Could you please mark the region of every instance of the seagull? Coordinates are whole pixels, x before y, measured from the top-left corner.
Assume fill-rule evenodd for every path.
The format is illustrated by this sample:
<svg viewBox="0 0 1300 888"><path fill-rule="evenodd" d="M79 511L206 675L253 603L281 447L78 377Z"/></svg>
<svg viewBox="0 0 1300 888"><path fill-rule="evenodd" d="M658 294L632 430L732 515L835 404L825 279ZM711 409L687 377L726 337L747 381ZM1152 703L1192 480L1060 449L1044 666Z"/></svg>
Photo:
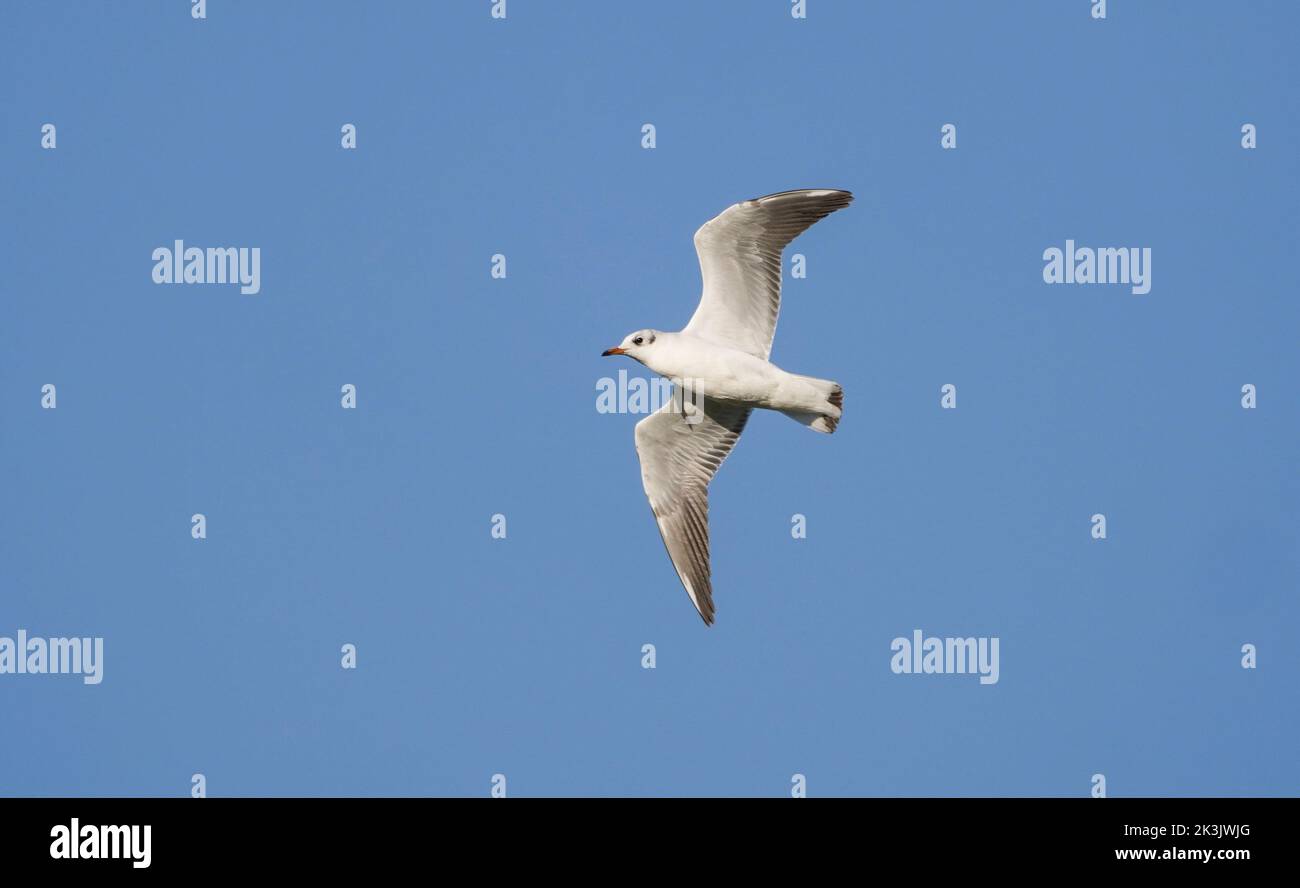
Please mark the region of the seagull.
<svg viewBox="0 0 1300 888"><path fill-rule="evenodd" d="M686 327L676 333L643 328L628 335L619 346L605 350L601 356L626 355L674 384L674 397L636 425L634 434L644 489L669 556L687 594L706 626L715 622L709 547L707 486L734 447L754 407L779 411L819 433L834 433L843 411L843 389L834 381L789 373L768 361L780 308L783 248L803 231L853 200L850 192L830 189L807 189L782 192L736 203L699 228L693 237L704 283L700 303Z"/></svg>

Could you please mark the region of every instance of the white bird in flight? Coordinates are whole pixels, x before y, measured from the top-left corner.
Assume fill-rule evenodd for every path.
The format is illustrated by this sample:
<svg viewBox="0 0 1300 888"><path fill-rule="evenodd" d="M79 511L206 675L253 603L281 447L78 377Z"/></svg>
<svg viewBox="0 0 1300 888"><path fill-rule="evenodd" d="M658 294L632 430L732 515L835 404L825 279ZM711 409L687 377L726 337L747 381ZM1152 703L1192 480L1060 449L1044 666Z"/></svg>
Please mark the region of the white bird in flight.
<svg viewBox="0 0 1300 888"><path fill-rule="evenodd" d="M822 189L786 191L735 204L702 226L693 236L704 282L700 304L686 327L677 333L646 329L630 333L619 346L603 351L603 356L626 354L675 384L674 398L636 425L635 438L644 488L674 568L706 626L714 622L709 545L707 488L714 474L735 445L753 408L775 409L820 433L834 433L842 413L843 391L837 382L786 372L768 360L779 314L783 248L812 224L852 202L848 191Z"/></svg>

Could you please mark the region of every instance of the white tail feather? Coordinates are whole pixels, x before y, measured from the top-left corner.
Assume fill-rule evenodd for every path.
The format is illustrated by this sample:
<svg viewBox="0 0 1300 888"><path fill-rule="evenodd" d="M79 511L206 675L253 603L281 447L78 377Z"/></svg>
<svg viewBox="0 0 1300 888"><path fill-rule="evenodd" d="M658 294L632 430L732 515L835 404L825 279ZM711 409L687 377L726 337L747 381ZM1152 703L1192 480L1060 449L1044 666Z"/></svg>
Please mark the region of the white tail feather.
<svg viewBox="0 0 1300 888"><path fill-rule="evenodd" d="M781 410L787 416L819 433L830 434L836 430L843 411L843 389L837 382L812 377L800 376L800 380L810 383L824 393L824 406L817 410Z"/></svg>

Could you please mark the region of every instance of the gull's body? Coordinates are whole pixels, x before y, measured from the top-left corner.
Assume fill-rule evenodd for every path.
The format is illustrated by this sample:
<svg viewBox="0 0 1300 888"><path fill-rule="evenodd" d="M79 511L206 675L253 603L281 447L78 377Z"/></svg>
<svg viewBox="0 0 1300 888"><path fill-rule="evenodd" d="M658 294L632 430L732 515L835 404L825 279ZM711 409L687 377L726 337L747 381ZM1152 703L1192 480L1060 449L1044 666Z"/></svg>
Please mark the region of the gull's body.
<svg viewBox="0 0 1300 888"><path fill-rule="evenodd" d="M809 378L789 373L770 362L738 349L731 348L685 332L674 333L656 332L655 347L642 363L657 374L670 379L677 385L712 398L750 406L778 410L820 410L825 406L827 391Z"/></svg>
<svg viewBox="0 0 1300 888"><path fill-rule="evenodd" d="M803 190L784 192L735 204L701 227L694 236L704 282L700 304L687 326L676 334L645 329L628 335L621 345L603 354L626 354L677 385L681 395L636 425L635 437L645 491L673 565L702 619L710 625L714 617L709 556L707 486L738 438L753 408L776 409L818 432L833 433L842 414L842 388L833 381L789 373L768 361L780 306L782 249L797 235L823 217L849 204L851 193L835 190Z"/></svg>

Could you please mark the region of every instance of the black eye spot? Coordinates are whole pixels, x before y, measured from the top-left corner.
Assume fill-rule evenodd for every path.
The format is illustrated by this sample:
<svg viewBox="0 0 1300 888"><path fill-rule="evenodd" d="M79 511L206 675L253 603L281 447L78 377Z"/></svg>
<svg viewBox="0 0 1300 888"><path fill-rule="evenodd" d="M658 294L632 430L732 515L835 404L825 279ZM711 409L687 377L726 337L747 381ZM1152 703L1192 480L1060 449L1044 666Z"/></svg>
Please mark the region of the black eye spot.
<svg viewBox="0 0 1300 888"><path fill-rule="evenodd" d="M633 339L634 345L639 346L643 344L643 337L638 337Z"/></svg>

